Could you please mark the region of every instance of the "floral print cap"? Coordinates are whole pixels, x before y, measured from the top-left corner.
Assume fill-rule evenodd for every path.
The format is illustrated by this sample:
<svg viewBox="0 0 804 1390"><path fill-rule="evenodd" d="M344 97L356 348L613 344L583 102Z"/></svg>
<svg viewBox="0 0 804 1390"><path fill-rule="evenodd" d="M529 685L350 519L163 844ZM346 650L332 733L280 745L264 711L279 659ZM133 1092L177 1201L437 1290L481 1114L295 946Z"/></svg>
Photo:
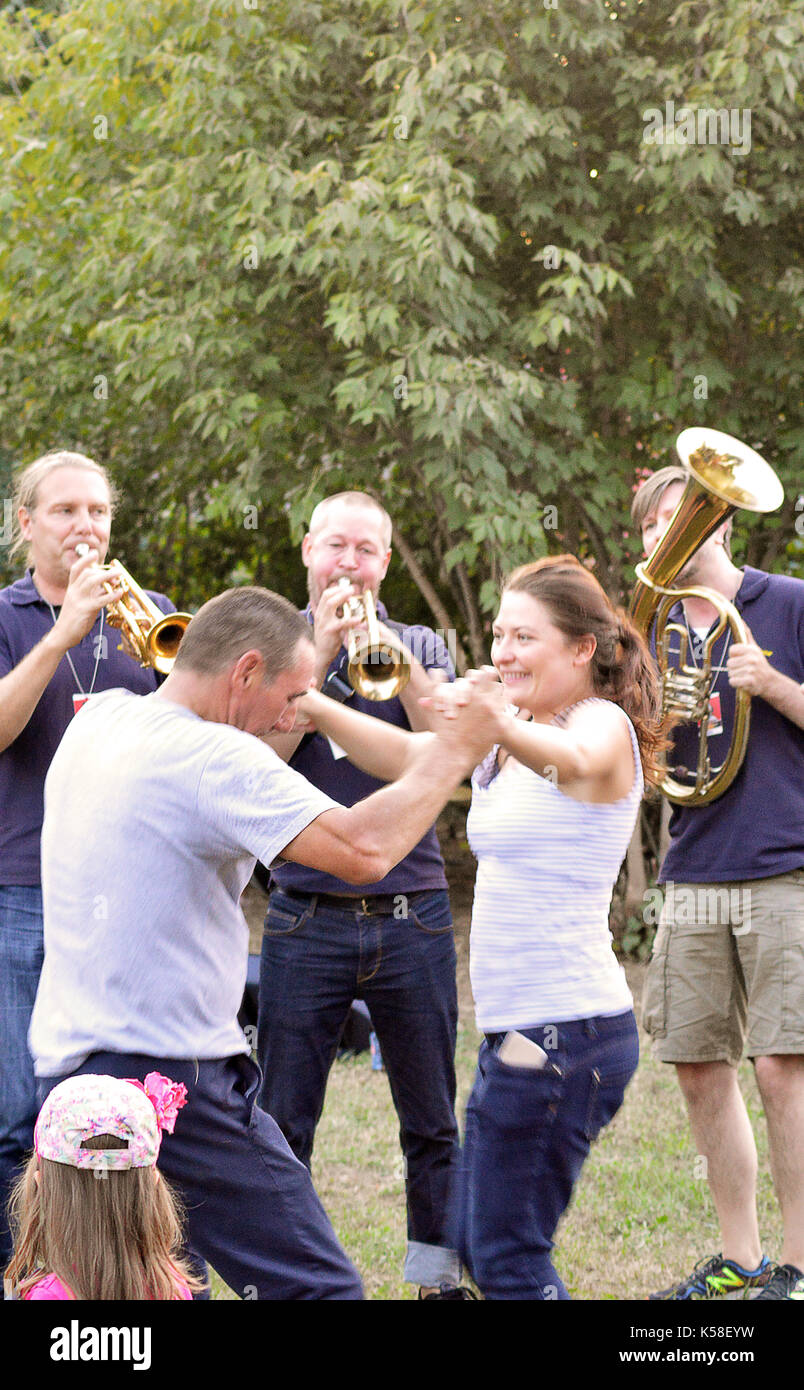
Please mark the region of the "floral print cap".
<svg viewBox="0 0 804 1390"><path fill-rule="evenodd" d="M156 1165L163 1129L172 1134L178 1110L186 1104L186 1087L152 1071L143 1082L102 1075L83 1075L71 1077L57 1085L48 1095L37 1119L34 1138L36 1152L40 1157L82 1169L94 1169L99 1177L111 1171ZM82 1148L83 1141L101 1134L111 1134L127 1143L127 1148L102 1150Z"/></svg>

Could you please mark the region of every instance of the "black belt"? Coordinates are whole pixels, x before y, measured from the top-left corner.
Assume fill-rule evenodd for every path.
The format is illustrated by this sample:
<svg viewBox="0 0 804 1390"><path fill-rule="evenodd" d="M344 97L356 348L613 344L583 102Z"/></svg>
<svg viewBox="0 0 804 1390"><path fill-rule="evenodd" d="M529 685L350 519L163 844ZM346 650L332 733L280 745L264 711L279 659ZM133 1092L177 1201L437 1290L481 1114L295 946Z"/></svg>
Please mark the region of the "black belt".
<svg viewBox="0 0 804 1390"><path fill-rule="evenodd" d="M404 899L411 906L437 889L423 890L408 894L351 896L322 893L309 893L276 885L275 890L290 898L311 905L314 911L317 905L335 908L347 912L375 915L392 916L399 910L400 899Z"/></svg>

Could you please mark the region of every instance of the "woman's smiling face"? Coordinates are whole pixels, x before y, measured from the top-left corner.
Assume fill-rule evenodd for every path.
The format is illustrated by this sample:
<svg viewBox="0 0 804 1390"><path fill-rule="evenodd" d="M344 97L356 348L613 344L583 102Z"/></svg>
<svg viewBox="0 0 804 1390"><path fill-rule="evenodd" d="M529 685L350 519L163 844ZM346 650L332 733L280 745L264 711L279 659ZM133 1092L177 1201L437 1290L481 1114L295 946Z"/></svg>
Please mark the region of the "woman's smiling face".
<svg viewBox="0 0 804 1390"><path fill-rule="evenodd" d="M551 715L578 698L579 683L590 684L588 661L578 661L578 643L568 637L552 622L549 607L522 591L508 590L503 593L498 614L494 622L491 658L512 703L537 717Z"/></svg>

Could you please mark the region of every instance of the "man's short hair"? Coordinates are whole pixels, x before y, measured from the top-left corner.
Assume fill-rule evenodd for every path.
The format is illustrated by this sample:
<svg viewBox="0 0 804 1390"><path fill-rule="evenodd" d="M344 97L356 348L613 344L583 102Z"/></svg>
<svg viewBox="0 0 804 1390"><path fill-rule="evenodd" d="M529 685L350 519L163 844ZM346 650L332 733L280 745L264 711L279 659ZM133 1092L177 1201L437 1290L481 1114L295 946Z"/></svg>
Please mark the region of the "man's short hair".
<svg viewBox="0 0 804 1390"><path fill-rule="evenodd" d="M679 484L686 485L690 478L689 472L680 464L667 466L651 474L641 486L633 497L631 509L632 520L635 528L641 532L646 520L658 507L665 491L670 485ZM727 556L731 559L731 547L732 519L730 517L723 536L723 545Z"/></svg>
<svg viewBox="0 0 804 1390"><path fill-rule="evenodd" d="M647 517L658 508L662 496L667 487L680 483L685 485L690 477L688 471L680 464L666 466L652 473L642 484L633 497L631 509L632 520L636 529L640 531Z"/></svg>
<svg viewBox="0 0 804 1390"><path fill-rule="evenodd" d="M376 510L382 519L383 533L383 542L386 549L390 548L392 537L392 521L390 515L378 500L370 494L362 491L351 490L340 492L327 497L317 504L312 513L308 529L311 535L324 523L327 512L334 503L343 502L351 505L368 507Z"/></svg>
<svg viewBox="0 0 804 1390"><path fill-rule="evenodd" d="M19 530L18 511L23 507L31 515L38 503L38 490L44 480L58 469L71 468L94 472L102 478L109 490L110 506L113 515L118 500L117 491L106 469L87 456L80 453L67 450L52 450L31 462L16 476L14 490L13 513L14 538L9 551L9 559L26 546L25 539Z"/></svg>
<svg viewBox="0 0 804 1390"><path fill-rule="evenodd" d="M311 631L306 620L287 599L262 587L244 586L228 590L205 603L191 621L180 643L174 665L175 670L188 670L208 676L216 675L232 666L247 650L259 650L265 664L265 683L269 684L293 664L300 640L312 641Z"/></svg>

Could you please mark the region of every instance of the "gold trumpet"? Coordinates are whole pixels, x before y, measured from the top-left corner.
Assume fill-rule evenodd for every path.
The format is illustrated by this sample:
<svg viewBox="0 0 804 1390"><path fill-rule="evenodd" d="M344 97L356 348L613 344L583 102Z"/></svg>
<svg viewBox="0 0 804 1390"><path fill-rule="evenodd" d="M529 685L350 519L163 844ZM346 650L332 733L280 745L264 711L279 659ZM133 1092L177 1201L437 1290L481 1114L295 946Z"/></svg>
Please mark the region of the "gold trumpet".
<svg viewBox="0 0 804 1390"><path fill-rule="evenodd" d="M180 643L193 615L180 612L164 613L158 608L117 559L100 566L110 577L108 588L123 586L125 591L120 598L106 607L106 624L121 631L123 639L118 649L128 651L143 667L152 668L163 674L170 673ZM87 554L90 547L82 542L74 548L79 556Z"/></svg>
<svg viewBox="0 0 804 1390"><path fill-rule="evenodd" d="M697 426L683 431L676 442L677 453L691 475L663 537L647 561L635 567L638 580L631 602L631 618L647 638L655 617L655 645L662 678L663 714L700 723L700 742L694 783L682 783L668 773L660 787L671 802L688 806L704 805L723 795L737 775L746 753L750 728L750 695L743 689L736 690L734 728L728 752L721 766L712 769L707 746L713 647L728 623L734 642L747 643L749 633L736 607L715 590L703 587L672 588L673 581L705 540L739 508L759 513L775 511L782 503L784 494L777 475L760 455L729 435ZM671 608L686 597L703 598L718 611L718 621L705 640L700 668L687 662L689 633L685 625L668 621ZM669 664L670 639L673 632L679 637L679 666Z"/></svg>
<svg viewBox="0 0 804 1390"><path fill-rule="evenodd" d="M367 632L351 629L347 643L348 662L347 677L355 692L372 701L388 700L396 696L408 684L410 677L410 655L402 643L393 637L384 638L380 635L373 595L368 589L361 594L346 599L343 606L344 616L358 618L367 624ZM351 587L351 581L345 575L337 582L340 587Z"/></svg>

